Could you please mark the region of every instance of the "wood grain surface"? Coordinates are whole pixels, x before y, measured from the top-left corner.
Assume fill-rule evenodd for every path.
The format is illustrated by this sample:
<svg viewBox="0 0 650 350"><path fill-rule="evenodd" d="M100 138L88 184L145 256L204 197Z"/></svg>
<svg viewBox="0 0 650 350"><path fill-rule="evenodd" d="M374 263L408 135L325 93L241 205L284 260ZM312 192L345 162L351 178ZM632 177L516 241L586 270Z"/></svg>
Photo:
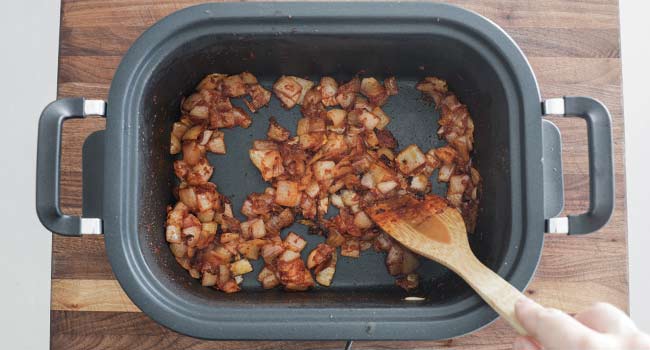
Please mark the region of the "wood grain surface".
<svg viewBox="0 0 650 350"><path fill-rule="evenodd" d="M575 1L553 0L522 1L516 0L456 0L451 2L483 14L501 26L516 40L530 60L545 98L567 95L586 95L602 100L613 114L616 181L616 209L610 223L597 233L581 237L547 235L539 270L525 294L544 304L574 313L597 301L607 301L627 311L628 297L623 123L618 7L617 0L591 0ZM177 334L155 323L134 306L116 282L105 253L103 237L93 236L68 238L55 235L53 239L51 335L51 349L342 349L345 344L340 341L316 342L312 341L290 342L204 341ZM83 96L89 98L106 99L112 77L121 57L139 34L158 20L174 11L201 2L193 0L158 1L154 0L62 0L58 97ZM552 118L561 129L564 146L565 213L580 213L588 208L587 132L583 121L570 118ZM105 128L101 118L68 121L64 126L62 163L61 202L64 212L78 215L81 210L81 145L89 133ZM510 349L515 334L503 321L499 320L480 331L467 336L446 341L428 342L423 341L355 342L354 349L422 349L437 348L472 349Z"/></svg>

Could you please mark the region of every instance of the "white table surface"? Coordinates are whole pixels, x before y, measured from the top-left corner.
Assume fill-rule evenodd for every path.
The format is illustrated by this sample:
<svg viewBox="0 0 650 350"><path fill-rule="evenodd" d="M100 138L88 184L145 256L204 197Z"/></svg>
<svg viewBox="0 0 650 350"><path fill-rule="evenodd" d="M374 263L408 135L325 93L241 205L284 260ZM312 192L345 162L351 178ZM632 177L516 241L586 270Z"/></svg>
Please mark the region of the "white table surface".
<svg viewBox="0 0 650 350"><path fill-rule="evenodd" d="M29 1L0 2L0 42L3 46L0 62L0 104L4 112L0 120L5 126L0 138L4 162L0 175L4 190L0 199L0 220L2 227L0 242L0 321L1 349L47 349L49 345L49 319L51 236L40 224L35 214L35 165L37 122L41 109L56 97L57 62L60 4L58 0L27 0ZM630 282L631 314L643 330L650 331L650 281L647 271L650 266L650 255L643 248L650 247L650 238L644 220L650 214L650 191L643 180L650 169L645 142L650 132L650 68L650 21L646 20L650 4L646 0L621 0L621 17L626 145L626 156L628 196L628 239L630 255Z"/></svg>

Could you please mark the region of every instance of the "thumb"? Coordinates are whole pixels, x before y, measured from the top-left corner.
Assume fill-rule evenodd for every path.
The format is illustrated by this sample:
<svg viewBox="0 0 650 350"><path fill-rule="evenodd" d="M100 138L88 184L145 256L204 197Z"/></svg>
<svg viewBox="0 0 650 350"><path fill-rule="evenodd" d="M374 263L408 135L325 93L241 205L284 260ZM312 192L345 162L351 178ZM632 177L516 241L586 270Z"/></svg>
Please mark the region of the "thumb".
<svg viewBox="0 0 650 350"><path fill-rule="evenodd" d="M550 308L545 308L538 304L527 298L522 298L515 304L515 312L518 319L527 332L538 341L544 348L549 350L562 349L605 349L612 348L612 339L596 332L588 328L567 314L559 310Z"/></svg>

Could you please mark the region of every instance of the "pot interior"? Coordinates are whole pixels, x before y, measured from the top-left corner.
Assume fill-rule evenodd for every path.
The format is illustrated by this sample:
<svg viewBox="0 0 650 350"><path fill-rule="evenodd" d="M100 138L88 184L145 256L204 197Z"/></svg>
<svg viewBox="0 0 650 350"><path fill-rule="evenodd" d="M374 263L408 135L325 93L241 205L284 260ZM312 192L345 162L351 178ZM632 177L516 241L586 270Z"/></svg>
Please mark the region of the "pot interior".
<svg viewBox="0 0 650 350"><path fill-rule="evenodd" d="M139 150L140 182L139 198L144 205L138 216L138 234L149 268L156 277L172 289L210 305L253 305L263 303L267 306L290 307L405 307L414 306L444 307L471 296L471 290L462 280L437 263L424 259L418 271L421 277L420 290L410 294L425 297L425 301L414 303L402 301L408 294L395 285L384 264L385 255L371 249L362 253L359 260L340 256L332 286L301 293L288 293L278 290L263 291L256 279L262 260L254 262L255 271L245 276L242 292L229 295L202 286L176 263L165 241L165 207L174 201L170 191L176 182L172 169L173 156L168 155L170 126L178 119L182 96L190 94L203 76L210 73L238 73L246 70L252 72L268 90L282 74L308 77L317 81L322 75L334 76L339 82L349 80L357 72L380 79L394 74L398 78L400 93L390 98L384 109L392 119L388 127L398 139L401 149L412 143L418 144L423 151L443 145L436 135L438 115L431 104L423 101L414 86L423 77L433 75L447 80L450 88L469 109L475 123L475 148L473 159L483 178L481 201L477 230L470 237L471 247L481 260L496 271L501 265L504 255L515 240L521 240L521 233L512 234L512 216L517 205L511 198L511 154L508 105L502 74L494 70L495 64L465 41L443 35L410 35L406 41L403 36L377 34L335 35L295 34L278 35L262 34L248 35L214 34L200 36L178 47L157 66L146 86L141 107ZM269 117L274 115L281 124L294 132L300 115L298 107L286 112L274 96L269 106L254 114L252 127L224 130L228 154L221 156L210 154L208 159L216 167L212 179L220 192L231 198L238 218L242 202L249 193L263 191L266 185L247 156L253 140L265 138ZM309 242L302 258L325 238L308 234L304 226L295 224L282 232L296 231ZM444 195L447 185L436 182L437 170L432 179L435 193Z"/></svg>

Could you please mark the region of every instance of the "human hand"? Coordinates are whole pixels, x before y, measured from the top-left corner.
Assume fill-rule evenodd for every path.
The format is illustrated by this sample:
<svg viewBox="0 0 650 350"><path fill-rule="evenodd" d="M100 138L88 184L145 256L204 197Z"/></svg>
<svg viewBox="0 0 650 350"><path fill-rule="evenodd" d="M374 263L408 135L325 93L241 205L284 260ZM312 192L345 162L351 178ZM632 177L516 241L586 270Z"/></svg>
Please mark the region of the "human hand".
<svg viewBox="0 0 650 350"><path fill-rule="evenodd" d="M598 303L573 317L557 309L545 308L527 298L521 298L515 306L516 316L529 335L517 338L513 345L513 350L601 350L609 349L632 350L650 350L650 336L639 331L631 319L623 312L610 304L604 303Z"/></svg>

